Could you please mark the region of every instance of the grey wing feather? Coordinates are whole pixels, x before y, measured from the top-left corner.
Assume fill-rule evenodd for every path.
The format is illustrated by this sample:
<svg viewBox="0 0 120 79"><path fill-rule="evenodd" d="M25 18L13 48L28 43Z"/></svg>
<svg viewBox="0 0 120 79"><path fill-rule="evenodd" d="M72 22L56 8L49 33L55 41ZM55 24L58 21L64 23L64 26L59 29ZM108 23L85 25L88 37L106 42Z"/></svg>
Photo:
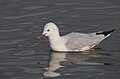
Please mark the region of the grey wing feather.
<svg viewBox="0 0 120 79"><path fill-rule="evenodd" d="M83 33L73 33L65 37L67 38L66 46L68 49L77 50L82 50L80 49L86 46L88 46L92 47L98 44L104 39L104 35L96 35L96 33L85 34ZM69 38L68 39L68 37L69 37Z"/></svg>

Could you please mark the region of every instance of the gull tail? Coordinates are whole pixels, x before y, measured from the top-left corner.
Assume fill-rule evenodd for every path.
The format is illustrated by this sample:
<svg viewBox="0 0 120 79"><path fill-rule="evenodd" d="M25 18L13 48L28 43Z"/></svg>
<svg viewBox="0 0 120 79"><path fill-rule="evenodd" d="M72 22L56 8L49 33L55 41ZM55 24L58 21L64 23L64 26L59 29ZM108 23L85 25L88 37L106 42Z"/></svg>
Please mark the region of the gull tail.
<svg viewBox="0 0 120 79"><path fill-rule="evenodd" d="M99 32L95 34L98 35L104 35L105 37L110 35L113 31L117 30L118 29L114 29L112 30Z"/></svg>

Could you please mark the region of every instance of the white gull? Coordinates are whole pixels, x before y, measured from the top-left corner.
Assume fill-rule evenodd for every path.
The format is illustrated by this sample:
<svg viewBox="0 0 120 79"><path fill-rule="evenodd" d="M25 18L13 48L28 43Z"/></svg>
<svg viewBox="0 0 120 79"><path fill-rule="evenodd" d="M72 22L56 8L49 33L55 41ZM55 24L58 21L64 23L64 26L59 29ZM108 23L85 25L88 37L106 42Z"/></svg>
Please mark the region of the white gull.
<svg viewBox="0 0 120 79"><path fill-rule="evenodd" d="M73 32L63 36L60 36L58 27L57 26L57 25L51 22L50 22L46 24L43 31L42 35L40 35L36 38L39 39L40 39L45 36L48 36L50 44L50 48L51 46L52 50L57 51L83 51L90 50L97 45L103 40L109 36L111 35L109 34L115 30L115 29L107 31L103 31L91 33L85 34L87 33L83 33Z"/></svg>

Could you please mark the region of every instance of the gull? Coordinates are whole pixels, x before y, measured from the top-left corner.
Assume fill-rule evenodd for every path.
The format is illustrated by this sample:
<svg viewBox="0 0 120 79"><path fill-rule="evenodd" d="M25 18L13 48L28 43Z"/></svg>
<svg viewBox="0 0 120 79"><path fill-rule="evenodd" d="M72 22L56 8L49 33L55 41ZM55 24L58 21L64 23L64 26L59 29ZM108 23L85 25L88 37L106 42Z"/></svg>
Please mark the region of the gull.
<svg viewBox="0 0 120 79"><path fill-rule="evenodd" d="M102 41L106 38L109 37L112 32L116 30L116 29L105 31L96 32L90 33L84 33L74 32L67 34L63 36L60 36L59 30L56 24L52 22L48 22L50 23L45 24L44 29L42 35L40 35L36 38L38 39L42 39L44 36L48 36L49 41L51 49L54 51L68 51L66 52L75 51L75 52L82 51L91 50Z"/></svg>

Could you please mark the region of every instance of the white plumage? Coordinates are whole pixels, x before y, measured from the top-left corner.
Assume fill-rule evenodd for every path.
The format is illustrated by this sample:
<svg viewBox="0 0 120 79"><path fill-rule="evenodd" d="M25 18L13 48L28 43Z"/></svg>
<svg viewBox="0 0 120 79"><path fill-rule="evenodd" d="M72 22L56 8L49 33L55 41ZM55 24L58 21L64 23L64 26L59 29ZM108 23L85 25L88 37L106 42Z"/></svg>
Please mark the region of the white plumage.
<svg viewBox="0 0 120 79"><path fill-rule="evenodd" d="M115 30L105 31L97 32L85 34L86 33L81 33L73 32L68 34L64 36L60 36L58 27L57 26L57 25L51 22L50 22L46 24L44 28L44 30L42 34L43 35L38 36L38 39L41 39L41 37L46 36L50 37L49 38L50 46L52 49L52 50L57 51L83 51L92 49L93 47L97 45L103 40L109 36L111 35L109 34Z"/></svg>

